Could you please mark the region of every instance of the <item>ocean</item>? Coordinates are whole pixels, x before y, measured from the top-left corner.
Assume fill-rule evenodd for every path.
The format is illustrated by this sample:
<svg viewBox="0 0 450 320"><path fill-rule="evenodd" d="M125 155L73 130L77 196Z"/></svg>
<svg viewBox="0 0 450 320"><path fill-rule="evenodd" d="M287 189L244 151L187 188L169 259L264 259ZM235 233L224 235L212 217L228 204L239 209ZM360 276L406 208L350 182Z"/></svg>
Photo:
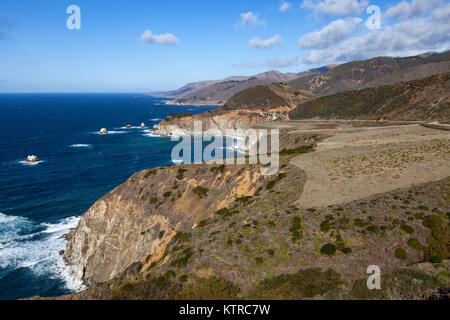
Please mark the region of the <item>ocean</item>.
<svg viewBox="0 0 450 320"><path fill-rule="evenodd" d="M60 237L76 226L80 216L98 199L126 180L134 173L144 169L171 164L171 151L176 142L166 137L153 136L146 130L157 124L169 114L182 112L199 113L216 108L212 106L183 106L165 105L164 100L141 94L0 94L0 299L11 299L24 298L36 295L49 297L69 293L82 288L82 284L69 277L59 252L65 249L66 241ZM28 155L37 155L41 162L31 165L25 162ZM100 128L107 128L111 134L98 135ZM142 121L147 125L146 129L138 128ZM124 127L129 124L136 126L130 129Z"/></svg>

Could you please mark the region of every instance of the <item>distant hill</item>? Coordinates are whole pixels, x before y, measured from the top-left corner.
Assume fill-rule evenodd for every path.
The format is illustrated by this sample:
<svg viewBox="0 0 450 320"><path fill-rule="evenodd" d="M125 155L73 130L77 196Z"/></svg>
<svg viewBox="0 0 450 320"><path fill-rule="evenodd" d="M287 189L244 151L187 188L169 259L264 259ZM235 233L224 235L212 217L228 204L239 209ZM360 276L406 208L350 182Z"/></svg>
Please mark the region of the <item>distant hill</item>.
<svg viewBox="0 0 450 320"><path fill-rule="evenodd" d="M379 57L368 60L351 62L340 65L322 74L305 76L288 82L289 85L295 88L311 92L319 96L328 95L349 90L354 90L406 81L419 79L439 73L450 72L450 51L438 54L432 53L422 54L417 56L402 58Z"/></svg>
<svg viewBox="0 0 450 320"><path fill-rule="evenodd" d="M316 97L309 93L298 90L284 84L270 84L268 85L261 85L249 88L239 92L226 101L224 106L215 110L226 111L244 109L250 110L254 109L263 110L268 110L283 107L291 109L296 107L299 104Z"/></svg>
<svg viewBox="0 0 450 320"><path fill-rule="evenodd" d="M224 104L224 102L235 94L241 91L254 86L291 81L300 77L323 73L330 70L335 66L324 66L324 67L312 69L303 72L295 73L282 73L276 70L269 71L252 76L237 76L231 77L221 80L205 81L190 83L175 91L152 93L152 95L162 97L171 98L175 99L173 103L184 104Z"/></svg>
<svg viewBox="0 0 450 320"><path fill-rule="evenodd" d="M289 113L290 119L308 119L312 118L331 119L377 119L384 117L390 120L425 120L446 122L450 122L450 73L445 73L418 80L398 83L393 85L387 85L374 88L368 88L360 90L344 92L328 96L318 98L300 105Z"/></svg>

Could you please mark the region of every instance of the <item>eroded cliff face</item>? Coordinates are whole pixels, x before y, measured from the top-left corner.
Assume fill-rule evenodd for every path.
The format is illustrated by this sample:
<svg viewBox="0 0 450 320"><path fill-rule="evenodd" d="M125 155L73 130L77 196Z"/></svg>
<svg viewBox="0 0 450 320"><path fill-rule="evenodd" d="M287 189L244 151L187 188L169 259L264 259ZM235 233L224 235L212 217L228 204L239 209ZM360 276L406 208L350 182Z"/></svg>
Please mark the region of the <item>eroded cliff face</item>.
<svg viewBox="0 0 450 320"><path fill-rule="evenodd" d="M271 120L271 116L264 115L260 112L245 110L235 110L226 113L218 114L203 114L186 117L169 121L166 120L160 123L158 129L158 134L165 136L179 136L201 134L204 132L213 130L225 136L228 130L248 130L257 124L267 122ZM201 123L201 127L195 127L195 122Z"/></svg>
<svg viewBox="0 0 450 320"><path fill-rule="evenodd" d="M143 266L142 271L146 270L152 262L160 259L167 244L178 231L189 231L201 221L211 216L218 210L227 206L237 198L254 194L267 178L261 175L261 166L229 165L225 166L213 165L192 165L157 168L136 173L127 181L97 201L82 217L76 229L71 231L64 258L75 276L81 279L88 285L109 280L135 263Z"/></svg>

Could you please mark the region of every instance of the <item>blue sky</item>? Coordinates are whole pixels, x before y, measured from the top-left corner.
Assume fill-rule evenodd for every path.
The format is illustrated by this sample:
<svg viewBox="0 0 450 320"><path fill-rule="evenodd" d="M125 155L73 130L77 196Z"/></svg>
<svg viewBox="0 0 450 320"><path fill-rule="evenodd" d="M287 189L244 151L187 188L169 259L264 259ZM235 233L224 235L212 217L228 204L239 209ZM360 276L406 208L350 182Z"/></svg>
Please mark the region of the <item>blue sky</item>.
<svg viewBox="0 0 450 320"><path fill-rule="evenodd" d="M440 51L450 49L450 1L440 0L371 1L365 0L314 0L286 1L270 0L212 1L194 0L190 1L122 0L1 0L0 5L0 92L146 92L156 90L174 89L192 81L219 79L235 75L250 75L274 69L284 72L299 72L313 67L382 55L405 56L427 51ZM81 30L68 30L66 7L77 4L81 10ZM381 10L381 30L368 30L366 20L371 16L365 11L369 5L377 5Z"/></svg>

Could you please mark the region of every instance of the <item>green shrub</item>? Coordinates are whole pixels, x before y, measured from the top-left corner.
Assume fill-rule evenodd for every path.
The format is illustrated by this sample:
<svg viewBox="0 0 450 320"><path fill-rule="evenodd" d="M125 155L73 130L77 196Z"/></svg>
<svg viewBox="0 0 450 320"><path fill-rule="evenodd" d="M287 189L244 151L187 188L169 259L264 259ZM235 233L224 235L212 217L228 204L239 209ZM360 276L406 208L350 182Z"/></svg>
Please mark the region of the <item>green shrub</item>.
<svg viewBox="0 0 450 320"><path fill-rule="evenodd" d="M155 196L154 196L150 198L150 203L153 204L157 203L158 202L158 198Z"/></svg>
<svg viewBox="0 0 450 320"><path fill-rule="evenodd" d="M436 260L441 259L439 260L450 259L450 228L447 224L447 226L442 226L439 228L433 229L430 235L428 236L427 241L428 246L424 248L425 260L429 261L432 259Z"/></svg>
<svg viewBox="0 0 450 320"><path fill-rule="evenodd" d="M338 273L331 269L323 272L318 268L312 268L304 270L299 270L294 274L283 274L272 278L268 278L262 281L251 290L248 295L248 299L269 300L297 300L307 298L311 298L317 295L322 295L336 288L343 283Z"/></svg>
<svg viewBox="0 0 450 320"><path fill-rule="evenodd" d="M423 271L408 269L400 269L388 274L383 275L381 283L382 285L380 290L369 290L367 287L367 278L365 278L355 281L350 292L351 299L366 300L371 299L375 299L379 300L384 299L388 300L397 299L424 299L423 294L431 289L439 288L442 284L437 280Z"/></svg>
<svg viewBox="0 0 450 320"><path fill-rule="evenodd" d="M155 172L157 171L151 169L147 170L144 176L145 180L146 179L151 175L153 175L157 173Z"/></svg>
<svg viewBox="0 0 450 320"><path fill-rule="evenodd" d="M209 223L210 219L205 219L201 221L200 221L198 225L199 228L203 227L207 225Z"/></svg>
<svg viewBox="0 0 450 320"><path fill-rule="evenodd" d="M223 174L224 170L226 166L223 164L217 167L213 167L209 170L215 174L219 173Z"/></svg>
<svg viewBox="0 0 450 320"><path fill-rule="evenodd" d="M276 252L272 249L268 249L267 252L269 256L273 257L275 253Z"/></svg>
<svg viewBox="0 0 450 320"><path fill-rule="evenodd" d="M279 155L282 156L290 155L294 155L312 152L314 151L314 147L311 145L307 145L309 146L300 146L296 148L292 149L284 149L280 151Z"/></svg>
<svg viewBox="0 0 450 320"><path fill-rule="evenodd" d="M200 186L198 186L194 188L193 191L196 194L201 198L204 198L202 197L207 196L207 192L209 191L208 189Z"/></svg>
<svg viewBox="0 0 450 320"><path fill-rule="evenodd" d="M263 262L263 258L259 257L256 257L255 260L256 264L262 264Z"/></svg>
<svg viewBox="0 0 450 320"><path fill-rule="evenodd" d="M205 278L198 278L193 281L186 282L183 286L181 290L175 292L172 298L176 300L234 300L238 299L240 290L239 287L235 286L233 283L222 278L214 277Z"/></svg>
<svg viewBox="0 0 450 320"><path fill-rule="evenodd" d="M292 241L295 242L301 239L301 233L298 231L302 228L301 223L301 217L294 217L292 227L288 230L291 232L292 236Z"/></svg>
<svg viewBox="0 0 450 320"><path fill-rule="evenodd" d="M175 177L179 180L182 180L184 177L184 172L188 171L187 170L182 168L179 168L177 172L177 176Z"/></svg>
<svg viewBox="0 0 450 320"><path fill-rule="evenodd" d="M188 248L183 251L183 256L176 259L172 261L170 265L173 267L180 267L178 268L186 267L187 264L190 258L192 257L193 253L193 252L191 248Z"/></svg>
<svg viewBox="0 0 450 320"><path fill-rule="evenodd" d="M321 247L320 252L323 254L330 256L334 255L336 251L336 245L329 243L328 243Z"/></svg>
<svg viewBox="0 0 450 320"><path fill-rule="evenodd" d="M345 254L348 254L352 252L351 248L346 247L347 248L345 248L341 251Z"/></svg>
<svg viewBox="0 0 450 320"><path fill-rule="evenodd" d="M421 251L423 248L423 247L421 243L418 239L414 238L410 238L407 243L408 245L409 246L417 251Z"/></svg>
<svg viewBox="0 0 450 320"><path fill-rule="evenodd" d="M179 278L180 282L186 282L188 280L188 276L186 275L181 275Z"/></svg>
<svg viewBox="0 0 450 320"><path fill-rule="evenodd" d="M275 179L270 181L266 184L266 189L268 190L273 189L274 186L280 181L287 176L287 173L279 173Z"/></svg>
<svg viewBox="0 0 450 320"><path fill-rule="evenodd" d="M245 206L249 205L252 201L252 196L244 196L239 198L238 198L234 201L238 202L245 207Z"/></svg>
<svg viewBox="0 0 450 320"><path fill-rule="evenodd" d="M214 213L222 217L229 217L237 213L239 211L235 210L232 210L227 208L223 208L219 210Z"/></svg>
<svg viewBox="0 0 450 320"><path fill-rule="evenodd" d="M443 221L439 215L433 214L432 215L426 216L422 222L424 226L432 230L437 229L443 224Z"/></svg>
<svg viewBox="0 0 450 320"><path fill-rule="evenodd" d="M395 251L395 257L398 259L402 260L406 260L407 258L407 254L405 250L401 248L397 248Z"/></svg>
<svg viewBox="0 0 450 320"><path fill-rule="evenodd" d="M164 193L163 196L166 197L166 198L171 196L172 194L172 192L170 191L168 191Z"/></svg>
<svg viewBox="0 0 450 320"><path fill-rule="evenodd" d="M407 233L410 234L414 234L414 232L415 232L413 228L405 224L401 226L401 229Z"/></svg>
<svg viewBox="0 0 450 320"><path fill-rule="evenodd" d="M330 229L330 224L328 220L324 220L320 225L320 230L323 232L328 232Z"/></svg>
<svg viewBox="0 0 450 320"><path fill-rule="evenodd" d="M164 230L162 231L160 231L158 236L160 240L161 238L162 240L163 235L164 237L165 231Z"/></svg>

